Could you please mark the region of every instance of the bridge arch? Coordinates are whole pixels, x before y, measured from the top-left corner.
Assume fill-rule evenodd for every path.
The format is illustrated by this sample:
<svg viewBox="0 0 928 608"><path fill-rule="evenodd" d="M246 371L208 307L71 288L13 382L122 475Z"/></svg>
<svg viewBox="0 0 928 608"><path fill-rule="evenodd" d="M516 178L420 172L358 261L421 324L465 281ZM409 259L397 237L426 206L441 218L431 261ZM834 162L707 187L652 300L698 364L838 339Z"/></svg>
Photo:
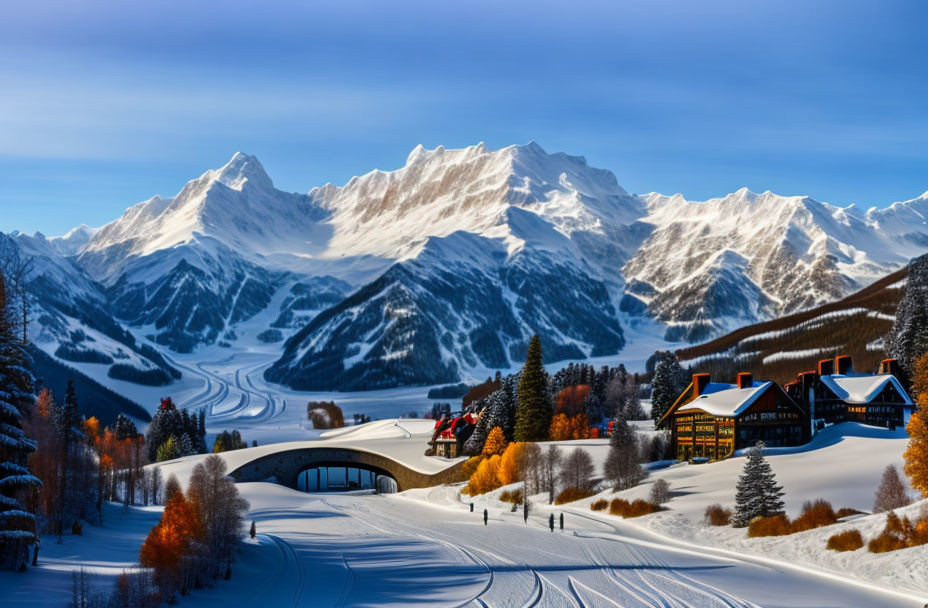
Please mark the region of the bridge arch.
<svg viewBox="0 0 928 608"><path fill-rule="evenodd" d="M236 468L230 474L237 482L250 482L269 481L299 490L299 477L302 472L315 467L329 466L334 467L348 467L372 471L395 480L398 491L462 481L462 462L455 463L441 471L431 474L415 470L400 462L383 454L347 447L319 446L286 449L259 457Z"/></svg>

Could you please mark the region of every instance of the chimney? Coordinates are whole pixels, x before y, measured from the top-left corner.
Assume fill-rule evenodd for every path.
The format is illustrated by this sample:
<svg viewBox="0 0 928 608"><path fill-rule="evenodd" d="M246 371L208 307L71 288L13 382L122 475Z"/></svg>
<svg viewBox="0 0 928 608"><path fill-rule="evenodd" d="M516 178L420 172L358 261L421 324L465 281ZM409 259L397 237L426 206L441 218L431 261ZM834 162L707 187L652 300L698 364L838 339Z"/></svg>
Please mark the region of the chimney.
<svg viewBox="0 0 928 608"><path fill-rule="evenodd" d="M693 394L693 399L698 398L703 392L710 381L710 373L697 373L692 376Z"/></svg>
<svg viewBox="0 0 928 608"><path fill-rule="evenodd" d="M889 358L881 361L879 368L879 374L890 374L896 376L897 378L900 377L900 370L899 365L897 359L893 358Z"/></svg>
<svg viewBox="0 0 928 608"><path fill-rule="evenodd" d="M835 361L832 359L826 359L818 361L818 373L820 376L833 375L834 373L834 365Z"/></svg>
<svg viewBox="0 0 928 608"><path fill-rule="evenodd" d="M841 355L837 357L836 356L834 365L835 369L835 373L841 375L846 375L852 371L852 357L849 355Z"/></svg>
<svg viewBox="0 0 928 608"><path fill-rule="evenodd" d="M751 388L753 385L753 375L749 372L742 372L737 374L737 385L739 389Z"/></svg>

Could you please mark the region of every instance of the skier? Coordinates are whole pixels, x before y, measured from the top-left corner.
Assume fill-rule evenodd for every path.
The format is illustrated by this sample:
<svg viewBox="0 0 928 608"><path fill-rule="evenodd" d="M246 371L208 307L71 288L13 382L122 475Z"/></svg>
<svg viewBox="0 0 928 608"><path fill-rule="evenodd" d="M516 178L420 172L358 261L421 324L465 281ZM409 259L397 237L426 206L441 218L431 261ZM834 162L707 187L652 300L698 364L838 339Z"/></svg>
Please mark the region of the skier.
<svg viewBox="0 0 928 608"><path fill-rule="evenodd" d="M488 521L488 510L486 509L484 509L484 524L487 525Z"/></svg>

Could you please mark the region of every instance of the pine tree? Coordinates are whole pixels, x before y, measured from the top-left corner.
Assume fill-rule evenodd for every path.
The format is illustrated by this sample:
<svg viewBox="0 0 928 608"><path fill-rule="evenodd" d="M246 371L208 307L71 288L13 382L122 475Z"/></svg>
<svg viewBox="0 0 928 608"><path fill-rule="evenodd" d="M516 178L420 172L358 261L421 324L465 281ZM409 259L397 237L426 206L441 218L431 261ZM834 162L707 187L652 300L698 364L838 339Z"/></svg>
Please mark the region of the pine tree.
<svg viewBox="0 0 928 608"><path fill-rule="evenodd" d="M7 299L4 277L0 274L0 567L24 570L32 547L37 541L35 515L29 512L22 501L27 493L41 487L41 481L29 472L27 464L28 455L36 450L36 442L26 437L22 429L23 417L32 408L35 401L33 376L29 370L30 359L21 343L15 313Z"/></svg>
<svg viewBox="0 0 928 608"><path fill-rule="evenodd" d="M775 474L763 455L763 442L758 442L748 453L744 469L736 485L735 508L733 523L734 527L746 527L755 517L767 517L782 513L784 508L782 486L776 485Z"/></svg>
<svg viewBox="0 0 928 608"><path fill-rule="evenodd" d="M898 305L893 326L887 338L887 351L898 360L901 367L909 374L914 373L916 360L928 351L928 255L923 255L910 262L903 296Z"/></svg>
<svg viewBox="0 0 928 608"><path fill-rule="evenodd" d="M476 456L481 454L490 430L489 423L489 412L483 400L474 408L478 413L478 419L473 432L463 446L463 454L466 456Z"/></svg>
<svg viewBox="0 0 928 608"><path fill-rule="evenodd" d="M552 415L552 410L547 391L547 377L542 364L542 353L540 339L536 333L530 341L526 362L522 372L518 387L518 396L514 440L519 441L544 441L547 437Z"/></svg>
<svg viewBox="0 0 928 608"><path fill-rule="evenodd" d="M873 508L874 513L890 511L909 505L912 501L906 491L905 487L895 466L889 465L884 471L880 484L876 492Z"/></svg>
<svg viewBox="0 0 928 608"><path fill-rule="evenodd" d="M651 415L655 422L659 421L676 400L685 387L685 377L676 355L667 352L660 354L653 374L651 403L652 407Z"/></svg>

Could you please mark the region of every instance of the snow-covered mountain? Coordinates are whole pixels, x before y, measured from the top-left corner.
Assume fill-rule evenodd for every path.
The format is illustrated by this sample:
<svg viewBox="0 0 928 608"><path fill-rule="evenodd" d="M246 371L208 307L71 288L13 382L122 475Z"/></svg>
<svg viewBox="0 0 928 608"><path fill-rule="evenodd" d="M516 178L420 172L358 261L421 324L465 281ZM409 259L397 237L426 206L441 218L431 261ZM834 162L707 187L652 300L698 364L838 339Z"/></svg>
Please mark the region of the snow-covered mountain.
<svg viewBox="0 0 928 608"><path fill-rule="evenodd" d="M39 233L33 236L18 234L12 237L0 233L0 251L5 259L12 250L30 261L30 270L26 277L26 291L30 301L28 338L50 356L67 363L88 363L100 365L108 377L151 385L169 384L181 374L166 362L161 353L137 340L132 333L116 320L103 288L71 260L59 254L56 244Z"/></svg>
<svg viewBox="0 0 928 608"><path fill-rule="evenodd" d="M928 250L928 195L868 212L797 197L742 191L704 202L686 201L681 195L629 195L609 171L590 167L582 157L547 153L535 143L492 150L482 144L459 150L414 148L403 167L389 172L376 170L338 186L329 184L300 195L277 190L257 159L239 152L222 168L204 173L171 198L156 197L130 207L122 217L95 231L86 227L49 242L103 285L115 316L170 349L187 352L208 344L253 340L282 344L282 358L267 371L267 378L305 389L353 389L444 382L520 364L530 335L540 333L547 361L615 355L626 345L629 326L649 317L657 321L654 341L699 341L737 327L840 298L905 264L909 258ZM259 333L241 331L258 323Z"/></svg>
<svg viewBox="0 0 928 608"><path fill-rule="evenodd" d="M784 197L768 192L759 195L743 189L725 197L702 202L687 201L681 196L643 195L648 207L647 221L655 228L633 258L621 269L628 283L625 307L645 305L652 316L668 324L667 339L696 342L750 323L807 309L845 296L906 264L910 258L928 249L928 195L882 209L861 212L853 206L841 207L815 201L808 197Z"/></svg>

